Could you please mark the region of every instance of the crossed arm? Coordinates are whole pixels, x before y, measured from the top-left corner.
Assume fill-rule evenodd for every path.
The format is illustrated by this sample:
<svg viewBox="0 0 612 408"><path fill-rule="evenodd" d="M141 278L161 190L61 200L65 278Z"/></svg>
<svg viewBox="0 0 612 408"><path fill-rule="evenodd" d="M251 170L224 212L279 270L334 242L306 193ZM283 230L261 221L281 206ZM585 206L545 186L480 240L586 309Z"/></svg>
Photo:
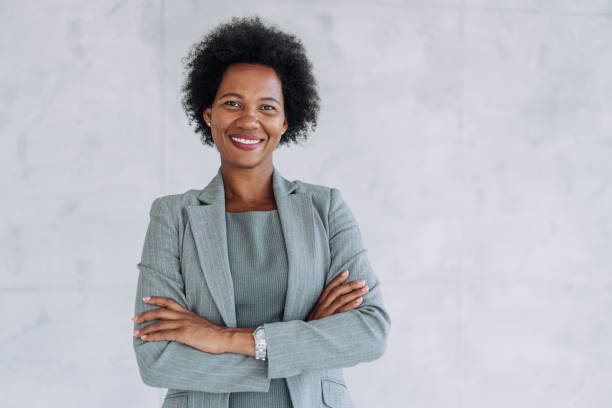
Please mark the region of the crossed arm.
<svg viewBox="0 0 612 408"><path fill-rule="evenodd" d="M306 371L346 367L377 359L385 352L387 334L390 328L390 318L384 307L379 282L369 263L356 220L337 189L332 188L329 215L329 239L331 263L327 279L328 283L341 272L348 269L355 280L363 279L369 287L369 293L363 297L363 303L355 309L310 321L296 320L264 324L269 359L263 361L252 358L254 347L251 335L253 328L227 329L229 352L214 354L202 351L177 341L145 341L136 337L132 340L143 383L156 387L193 390L213 393L253 391L268 392L270 379L289 377ZM177 227L173 223L166 204L160 198L153 202L141 261L138 265L139 273L135 309L135 316L152 309L141 297L160 292L186 309L185 290L180 268ZM135 330L146 326L135 323Z"/></svg>

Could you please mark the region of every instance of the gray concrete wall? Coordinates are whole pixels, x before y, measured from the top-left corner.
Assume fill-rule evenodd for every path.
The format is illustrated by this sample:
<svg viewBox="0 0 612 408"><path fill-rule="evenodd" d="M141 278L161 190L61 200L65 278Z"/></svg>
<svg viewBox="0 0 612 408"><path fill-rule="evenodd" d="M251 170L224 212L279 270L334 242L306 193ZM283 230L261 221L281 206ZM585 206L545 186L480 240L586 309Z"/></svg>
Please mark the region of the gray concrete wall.
<svg viewBox="0 0 612 408"><path fill-rule="evenodd" d="M560 407L608 407L612 405L612 72L612 1L607 0L289 1L44 1L2 0L0 15L0 183L2 187L0 243L0 406L5 407L159 407L164 392L141 383L132 348L132 318L137 269L152 198L205 186L219 165L218 152L202 146L180 109L181 58L206 31L232 16L256 13L301 37L314 64L322 98L320 126L307 145L277 150L274 163L286 177L339 187L358 220L394 323L384 358L344 370L356 407L523 408Z"/></svg>

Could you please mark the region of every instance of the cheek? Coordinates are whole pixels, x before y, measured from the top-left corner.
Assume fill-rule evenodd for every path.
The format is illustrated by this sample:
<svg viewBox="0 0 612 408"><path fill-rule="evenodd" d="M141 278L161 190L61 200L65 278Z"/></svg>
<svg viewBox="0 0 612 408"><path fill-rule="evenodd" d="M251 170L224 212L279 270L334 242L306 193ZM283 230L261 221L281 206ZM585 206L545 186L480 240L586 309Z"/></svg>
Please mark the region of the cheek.
<svg viewBox="0 0 612 408"><path fill-rule="evenodd" d="M225 131L228 127L231 122L227 120L227 118L221 115L216 117L214 121L211 124L211 130L214 135L218 135L221 138Z"/></svg>
<svg viewBox="0 0 612 408"><path fill-rule="evenodd" d="M278 117L276 117L271 120L271 124L273 128L279 130L277 131L282 132L283 128L284 121L284 117L280 116Z"/></svg>
<svg viewBox="0 0 612 408"><path fill-rule="evenodd" d="M280 139L282 136L283 128L282 124L284 123L282 121L278 122L275 121L274 123L269 125L266 129L269 136L274 139Z"/></svg>

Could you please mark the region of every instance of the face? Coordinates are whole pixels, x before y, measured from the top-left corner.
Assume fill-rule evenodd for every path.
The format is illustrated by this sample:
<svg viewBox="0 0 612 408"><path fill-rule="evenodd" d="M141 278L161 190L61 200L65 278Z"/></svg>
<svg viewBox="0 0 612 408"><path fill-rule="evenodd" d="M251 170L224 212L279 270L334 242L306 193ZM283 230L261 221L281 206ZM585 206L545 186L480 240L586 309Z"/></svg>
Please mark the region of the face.
<svg viewBox="0 0 612 408"><path fill-rule="evenodd" d="M257 64L236 63L229 66L223 76L212 106L203 112L204 121L210 124L213 140L221 156L222 165L243 168L252 168L260 166L268 166L272 164L272 154L288 126L285 116L281 81L273 68Z"/></svg>

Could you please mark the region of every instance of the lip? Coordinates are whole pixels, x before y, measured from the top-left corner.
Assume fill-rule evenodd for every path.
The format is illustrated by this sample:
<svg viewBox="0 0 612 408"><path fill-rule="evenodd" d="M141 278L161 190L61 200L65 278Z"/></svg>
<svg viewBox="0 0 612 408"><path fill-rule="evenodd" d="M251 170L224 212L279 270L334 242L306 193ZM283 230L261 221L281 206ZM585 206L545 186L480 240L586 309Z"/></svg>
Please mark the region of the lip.
<svg viewBox="0 0 612 408"><path fill-rule="evenodd" d="M252 150L256 149L260 146L261 146L264 140L256 136L251 135L239 134L231 134L233 135L229 135L230 141L237 147L243 150ZM260 142L258 143L248 144L244 144L233 140L232 137L236 137L251 140L260 140Z"/></svg>

